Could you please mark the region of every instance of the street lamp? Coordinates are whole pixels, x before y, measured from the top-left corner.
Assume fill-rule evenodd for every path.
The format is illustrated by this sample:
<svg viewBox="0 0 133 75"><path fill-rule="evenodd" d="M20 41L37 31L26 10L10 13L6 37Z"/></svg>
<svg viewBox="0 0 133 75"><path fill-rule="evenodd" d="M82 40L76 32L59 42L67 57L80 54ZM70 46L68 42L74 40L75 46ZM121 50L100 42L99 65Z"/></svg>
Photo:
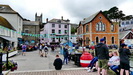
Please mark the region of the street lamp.
<svg viewBox="0 0 133 75"><path fill-rule="evenodd" d="M2 73L2 55L4 54L0 53L0 75L4 75Z"/></svg>

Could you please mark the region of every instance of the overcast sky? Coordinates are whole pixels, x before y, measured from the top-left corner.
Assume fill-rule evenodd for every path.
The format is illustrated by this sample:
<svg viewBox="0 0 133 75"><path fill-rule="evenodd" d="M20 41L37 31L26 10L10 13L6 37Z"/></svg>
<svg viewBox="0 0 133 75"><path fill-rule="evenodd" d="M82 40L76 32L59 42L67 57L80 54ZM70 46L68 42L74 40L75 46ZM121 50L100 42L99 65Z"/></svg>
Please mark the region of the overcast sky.
<svg viewBox="0 0 133 75"><path fill-rule="evenodd" d="M45 19L48 18L49 18L49 20L53 18L57 18L60 19L62 15L64 18L65 19L71 19L69 20L73 23L77 23L78 25L79 21L80 21L84 18L88 17L92 14L101 10L107 10L114 6L116 6L121 10L127 15L133 15L133 0L0 0L0 4L5 4L9 5L16 11L24 18L34 21L35 19L35 13L37 12L39 16L42 12L43 16L43 22L45 22Z"/></svg>

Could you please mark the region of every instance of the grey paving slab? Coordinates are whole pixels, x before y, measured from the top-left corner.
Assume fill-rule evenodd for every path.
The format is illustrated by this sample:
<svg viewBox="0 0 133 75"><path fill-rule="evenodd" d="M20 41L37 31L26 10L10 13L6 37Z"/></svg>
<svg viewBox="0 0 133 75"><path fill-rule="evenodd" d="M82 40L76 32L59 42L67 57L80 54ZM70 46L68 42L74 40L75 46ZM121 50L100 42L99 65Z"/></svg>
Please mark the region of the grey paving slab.
<svg viewBox="0 0 133 75"><path fill-rule="evenodd" d="M60 55L60 56L63 60L63 56L61 55L59 53L59 49L56 49L55 52L51 52L50 48L49 50L48 57L47 58L43 57L40 57L39 54L39 50L34 51L30 52L26 52L26 56L22 56L20 51L19 55L15 56L9 59L12 60L13 60L18 63L18 69L15 71L19 71L34 70L47 70L54 69L53 63L55 59L55 55L58 54ZM69 65L63 65L63 69L66 68L75 68L78 66L74 65L74 61L73 63L72 61L67 64Z"/></svg>

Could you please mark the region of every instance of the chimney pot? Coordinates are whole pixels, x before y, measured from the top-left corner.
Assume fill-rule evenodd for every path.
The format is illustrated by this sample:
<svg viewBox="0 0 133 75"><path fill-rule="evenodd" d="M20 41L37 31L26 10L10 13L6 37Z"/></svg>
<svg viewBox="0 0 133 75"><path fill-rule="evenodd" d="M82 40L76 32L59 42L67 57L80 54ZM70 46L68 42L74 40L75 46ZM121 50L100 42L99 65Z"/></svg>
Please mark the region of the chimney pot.
<svg viewBox="0 0 133 75"><path fill-rule="evenodd" d="M61 20L63 20L63 16L61 16Z"/></svg>

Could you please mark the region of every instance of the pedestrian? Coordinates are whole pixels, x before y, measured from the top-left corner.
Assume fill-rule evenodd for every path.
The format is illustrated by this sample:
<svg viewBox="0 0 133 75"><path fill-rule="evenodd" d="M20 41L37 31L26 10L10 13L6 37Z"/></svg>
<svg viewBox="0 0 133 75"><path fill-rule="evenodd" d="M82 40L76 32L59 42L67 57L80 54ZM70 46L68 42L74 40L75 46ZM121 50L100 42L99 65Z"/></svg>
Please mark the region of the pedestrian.
<svg viewBox="0 0 133 75"><path fill-rule="evenodd" d="M51 50L54 51L55 49L54 45L51 45Z"/></svg>
<svg viewBox="0 0 133 75"><path fill-rule="evenodd" d="M39 53L41 57L43 57L42 48L42 44L40 42L39 47Z"/></svg>
<svg viewBox="0 0 133 75"><path fill-rule="evenodd" d="M68 47L70 46L66 45L63 49L64 50L63 53L64 58L63 63L64 65L65 61L67 65L68 63Z"/></svg>
<svg viewBox="0 0 133 75"><path fill-rule="evenodd" d="M121 44L121 48L119 49L120 59L120 66L121 70L120 71L120 75L124 75L124 71L125 71L125 74L128 75L129 75L130 64L129 66L130 62L129 64L130 61L129 60L129 55L131 55L131 53L126 44L122 43L124 44Z"/></svg>
<svg viewBox="0 0 133 75"><path fill-rule="evenodd" d="M60 59L59 55L56 55L56 59L54 61L53 65L54 65L56 70L61 70L63 64L61 59Z"/></svg>
<svg viewBox="0 0 133 75"><path fill-rule="evenodd" d="M103 37L101 40L100 38L100 43L98 43L95 47L95 54L98 58L98 75L100 75L100 71L102 68L102 75L107 75L108 63L107 65L109 58L109 52L108 48L105 43L105 39Z"/></svg>
<svg viewBox="0 0 133 75"><path fill-rule="evenodd" d="M43 47L45 54L44 52L46 58L48 53L48 48L45 44L44 49Z"/></svg>
<svg viewBox="0 0 133 75"><path fill-rule="evenodd" d="M26 48L27 48L25 44L23 44L22 47L22 56L25 56L26 54Z"/></svg>

